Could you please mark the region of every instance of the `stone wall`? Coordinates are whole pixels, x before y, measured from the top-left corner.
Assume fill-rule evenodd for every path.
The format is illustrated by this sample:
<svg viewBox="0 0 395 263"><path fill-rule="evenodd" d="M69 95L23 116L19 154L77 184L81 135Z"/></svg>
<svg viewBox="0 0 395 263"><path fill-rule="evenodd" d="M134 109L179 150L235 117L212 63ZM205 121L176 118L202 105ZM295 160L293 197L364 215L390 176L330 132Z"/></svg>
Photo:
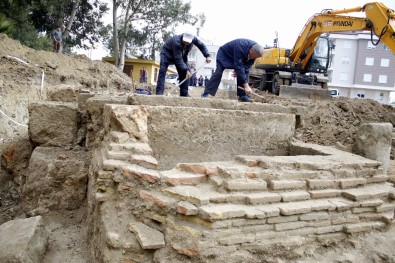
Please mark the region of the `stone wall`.
<svg viewBox="0 0 395 263"><path fill-rule="evenodd" d="M385 229L393 222L395 193L380 162L329 147L293 142L293 132L298 125L303 125L303 108L252 103L247 104L234 101L208 100L175 97L134 95L127 97L95 97L66 104L52 102L35 104L30 107L32 118L30 130L34 143L42 145L34 150L29 167L31 171L24 192L31 193L32 201L25 199L25 205L32 215L72 202L63 202L56 190L34 195L33 186L44 185L43 189L61 189L60 185L75 186L80 190L86 188L86 165L90 163L87 195L90 244L94 262L160 262L159 258L167 258L173 262L241 262L247 258L253 263L269 253L280 254L284 258L295 258L297 253L293 248L314 244L337 242L365 232ZM74 116L65 121L65 130L61 125L44 128L42 122L50 122L54 116ZM82 155L90 159L80 163L84 158L72 151L85 151L80 147L84 142L90 154ZM78 201L81 192L71 189L70 193L78 193ZM39 170L45 174L41 179ZM73 207L63 206L67 210Z"/></svg>
<svg viewBox="0 0 395 263"><path fill-rule="evenodd" d="M92 243L92 253L98 262L128 261L141 262L159 262L156 258L172 258L172 262L236 262L248 258L258 261L263 255L286 250L282 257L295 258L294 248L307 245L341 241L362 233L384 229L393 222L395 193L380 162L329 147L294 142L290 142L296 120L287 113L270 113L266 110L237 112L233 109L199 108L179 106L157 106L145 101L144 106L107 104L103 106L103 139L101 145L95 152L90 170L88 196L90 212ZM224 145L209 140L212 152L199 153L208 147L200 147L206 142L198 140L206 133L220 141L218 134L225 134L217 126L236 131L229 139L242 154L235 151L222 159L219 155ZM257 123L261 124L260 131L251 136L251 130ZM167 98L154 98L169 103L173 102ZM182 103L194 104L187 97ZM161 161L168 162L165 169L161 167ZM272 133L264 132L269 126L273 128ZM262 145L262 149L254 152L256 145ZM240 134L248 135L242 141ZM264 136L271 138L270 142L264 140ZM281 155L274 155L276 150Z"/></svg>

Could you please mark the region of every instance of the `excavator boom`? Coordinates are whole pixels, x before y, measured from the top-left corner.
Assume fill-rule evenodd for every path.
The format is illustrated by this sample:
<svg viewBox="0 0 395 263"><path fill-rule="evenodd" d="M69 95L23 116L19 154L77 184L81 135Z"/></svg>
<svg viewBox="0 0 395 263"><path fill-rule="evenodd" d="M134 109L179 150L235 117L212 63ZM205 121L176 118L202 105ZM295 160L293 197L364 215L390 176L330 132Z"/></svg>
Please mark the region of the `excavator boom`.
<svg viewBox="0 0 395 263"><path fill-rule="evenodd" d="M365 4L363 7L352 8L341 10L324 10L310 18L299 35L297 40L291 52L289 57L293 65L301 63L301 68L305 68L312 54L319 36L325 33L332 33L352 31L370 31L372 35L372 42L373 40L373 35L378 36L378 41L373 42L376 46L381 40L395 55L395 12L381 3L375 2ZM344 14L354 13L353 12L365 12L365 17L345 16Z"/></svg>
<svg viewBox="0 0 395 263"><path fill-rule="evenodd" d="M292 49L281 48L277 46L278 40L275 41L274 47L265 49L262 56L255 61L255 65L250 78L250 82L257 86L262 90L270 90L273 94L278 94L281 84L288 85L293 83L310 84L318 85L325 89L329 80L326 74L330 63L332 45L327 35L331 33L350 32L364 32L369 31L371 35L371 41L373 45L377 45L382 41L395 55L395 14L394 10L387 7L383 4L378 2L370 2L362 6L340 10L325 9L319 13L312 16L307 22L300 33ZM351 13L357 13L364 14L364 16L352 16Z"/></svg>

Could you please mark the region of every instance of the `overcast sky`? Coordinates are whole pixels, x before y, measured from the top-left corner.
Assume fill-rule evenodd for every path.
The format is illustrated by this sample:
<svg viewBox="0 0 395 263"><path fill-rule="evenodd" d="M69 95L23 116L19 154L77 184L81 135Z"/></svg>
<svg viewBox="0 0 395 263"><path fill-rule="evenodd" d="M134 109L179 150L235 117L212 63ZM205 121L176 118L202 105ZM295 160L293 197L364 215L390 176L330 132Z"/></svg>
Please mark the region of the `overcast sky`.
<svg viewBox="0 0 395 263"><path fill-rule="evenodd" d="M206 23L200 30L200 37L207 40L213 41L214 44L221 45L231 40L238 38L248 38L255 41L264 46L267 45L271 46L275 37L275 32L278 32L279 44L281 47L292 48L299 34L310 17L316 13L320 13L324 9L347 9L361 6L372 1L340 0L277 0L273 1L253 0L241 0L236 2L221 0L190 0L192 8L191 13L195 14L203 12L206 16ZM89 52L84 53L93 59L100 59L108 54L102 48ZM196 34L196 27L186 26L182 26L177 29L177 33L188 31ZM386 0L381 2L391 9L395 9L395 0ZM108 14L109 22L111 21L110 13ZM364 15L362 14L354 13L351 15Z"/></svg>
<svg viewBox="0 0 395 263"><path fill-rule="evenodd" d="M236 38L248 38L254 40L262 45L272 45L276 30L278 33L280 47L292 48L299 34L310 17L324 9L347 9L362 6L370 1L342 0L277 0L273 1L251 0L241 0L236 2L213 0L191 0L192 8L192 13L205 13L207 19L205 25L200 31L200 36L205 39L213 40L215 44L221 45ZM390 8L395 9L395 0L380 1ZM190 27L180 28L180 33L184 30L191 31L196 33L196 29ZM351 15L363 15L363 13L354 13Z"/></svg>

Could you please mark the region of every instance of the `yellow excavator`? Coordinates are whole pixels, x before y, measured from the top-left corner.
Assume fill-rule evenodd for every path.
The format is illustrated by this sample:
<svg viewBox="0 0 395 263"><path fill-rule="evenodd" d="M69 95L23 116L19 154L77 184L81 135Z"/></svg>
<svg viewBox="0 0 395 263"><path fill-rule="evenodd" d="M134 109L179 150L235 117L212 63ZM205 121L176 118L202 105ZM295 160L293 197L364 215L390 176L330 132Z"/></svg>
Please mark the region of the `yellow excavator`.
<svg viewBox="0 0 395 263"><path fill-rule="evenodd" d="M328 79L327 72L330 62L331 52L334 46L329 39L329 34L332 33L354 31L370 31L372 44L377 45L382 41L395 55L395 11L378 2L372 2L364 5L365 6L340 10L324 9L321 13L317 13L308 20L298 37L293 49L289 49L277 47L278 40L276 35L273 47L265 48L262 57L258 58L251 69L249 82L252 86L261 90L267 90L272 93L278 95L281 85L290 85L293 83L297 83L321 86L323 88L327 88ZM345 14L354 13L356 12L363 12L365 17L350 16Z"/></svg>

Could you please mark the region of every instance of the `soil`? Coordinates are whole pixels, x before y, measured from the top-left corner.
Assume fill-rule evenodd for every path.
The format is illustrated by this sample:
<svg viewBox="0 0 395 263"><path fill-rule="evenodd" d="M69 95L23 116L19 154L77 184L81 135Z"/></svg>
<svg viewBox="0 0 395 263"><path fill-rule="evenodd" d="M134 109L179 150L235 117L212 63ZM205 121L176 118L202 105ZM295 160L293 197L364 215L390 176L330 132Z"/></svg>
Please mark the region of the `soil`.
<svg viewBox="0 0 395 263"><path fill-rule="evenodd" d="M66 55L30 49L0 33L0 151L1 155L0 178L0 224L12 219L26 217L20 205L20 189L23 185L30 154L33 148L28 138L28 104L46 98L46 91L57 84L77 85L81 88L100 92L127 95L131 86L128 76L110 64L100 61L93 61L82 55L72 57ZM329 101L302 99L286 99L259 91L253 91L260 96L253 96L257 103L268 103L288 106L292 105L305 106L308 112L304 117L304 126L296 131L295 137L300 141L339 147L344 150L352 151L355 134L361 124L369 122L386 122L395 123L395 111L391 106L365 99L334 98ZM68 263L89 262L88 240L85 204L78 209L70 211L51 211L42 216L51 235L48 250L43 262L64 262ZM319 251L294 262L395 262L395 225L385 232L375 232L356 239L349 244L330 244ZM220 90L215 98L236 99L235 91ZM190 95L199 98L202 88L190 88ZM395 162L391 161L389 172L393 179L395 175ZM10 149L8 144L10 140L17 141L15 149ZM273 258L273 262L284 262L279 259ZM155 87L145 87L153 91Z"/></svg>

